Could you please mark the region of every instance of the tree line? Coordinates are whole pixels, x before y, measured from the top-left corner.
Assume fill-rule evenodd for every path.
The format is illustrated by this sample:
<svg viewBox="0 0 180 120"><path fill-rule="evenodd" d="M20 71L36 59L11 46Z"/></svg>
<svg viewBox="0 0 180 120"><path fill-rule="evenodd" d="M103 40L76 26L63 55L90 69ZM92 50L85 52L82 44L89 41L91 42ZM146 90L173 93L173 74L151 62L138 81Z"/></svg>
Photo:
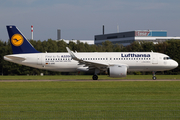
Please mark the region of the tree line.
<svg viewBox="0 0 180 120"><path fill-rule="evenodd" d="M67 52L66 47L69 47L71 50L79 52L150 52L150 51L163 53L168 55L179 63L180 61L180 40L171 40L164 42L156 44L154 44L151 42L134 42L130 44L131 45L125 47L121 45L117 44L113 45L110 41L106 41L101 44L103 45L88 45L87 43L83 43L79 41L77 41L77 43L70 41L68 45L64 40L55 41L57 40L48 39L47 41L40 41L30 40L30 42L35 48L37 50L41 52ZM6 61L2 57L6 55L12 54L12 50L11 47L10 42L4 42L0 40L0 74L3 75L40 75L38 74L43 73L46 75L53 75L68 74L68 73L53 72L53 71L42 70L25 66ZM175 69L170 71L160 72L160 74L180 74L180 66ZM151 74L147 72L134 72L132 73L128 73L131 74ZM74 74L75 73L71 73L69 74Z"/></svg>

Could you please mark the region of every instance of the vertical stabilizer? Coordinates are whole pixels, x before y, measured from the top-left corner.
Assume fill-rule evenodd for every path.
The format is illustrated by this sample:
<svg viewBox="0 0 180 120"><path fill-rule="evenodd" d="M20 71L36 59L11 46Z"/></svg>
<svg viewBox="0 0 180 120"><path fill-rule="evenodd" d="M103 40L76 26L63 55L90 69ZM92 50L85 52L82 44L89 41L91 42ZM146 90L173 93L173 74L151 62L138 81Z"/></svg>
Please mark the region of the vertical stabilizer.
<svg viewBox="0 0 180 120"><path fill-rule="evenodd" d="M39 53L39 51L37 51L25 37L16 26L10 25L12 26L7 26L6 25L9 36L10 41L13 52L13 54L17 54L30 53Z"/></svg>

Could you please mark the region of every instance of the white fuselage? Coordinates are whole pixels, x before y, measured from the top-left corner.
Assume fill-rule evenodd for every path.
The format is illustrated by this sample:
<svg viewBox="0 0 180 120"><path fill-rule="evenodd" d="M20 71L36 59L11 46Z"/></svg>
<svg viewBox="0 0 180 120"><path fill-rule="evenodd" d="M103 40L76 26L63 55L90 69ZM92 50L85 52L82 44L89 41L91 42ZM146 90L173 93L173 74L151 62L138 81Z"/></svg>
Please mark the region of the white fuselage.
<svg viewBox="0 0 180 120"><path fill-rule="evenodd" d="M121 65L126 65L128 69L126 70L131 71L163 71L173 69L177 67L178 63L175 61L171 59L166 55L161 53L151 52L100 52L83 52L81 53L74 53L77 57L78 58L87 61L98 63L102 63L110 65L116 65L114 64ZM69 53L35 53L31 54L18 54L8 55L4 56L4 59L8 61L28 66L40 69L42 69L54 71L67 72L84 71L88 71L88 67L84 66L83 64L79 64L79 62L72 59ZM19 58L24 58L22 59L17 59Z"/></svg>

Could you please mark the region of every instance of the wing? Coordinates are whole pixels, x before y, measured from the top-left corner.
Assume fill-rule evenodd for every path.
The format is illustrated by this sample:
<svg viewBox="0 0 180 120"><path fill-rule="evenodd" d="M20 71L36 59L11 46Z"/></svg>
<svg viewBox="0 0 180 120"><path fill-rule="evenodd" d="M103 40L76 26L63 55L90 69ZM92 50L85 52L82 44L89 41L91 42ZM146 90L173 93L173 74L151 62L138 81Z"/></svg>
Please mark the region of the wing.
<svg viewBox="0 0 180 120"><path fill-rule="evenodd" d="M89 61L85 61L80 59L76 57L73 51L71 51L67 46L66 48L68 52L72 58L74 60L79 62L79 65L85 65L82 67L88 67L88 69L96 69L96 68L103 71L107 70L107 69L109 66L109 64L105 63L101 63Z"/></svg>

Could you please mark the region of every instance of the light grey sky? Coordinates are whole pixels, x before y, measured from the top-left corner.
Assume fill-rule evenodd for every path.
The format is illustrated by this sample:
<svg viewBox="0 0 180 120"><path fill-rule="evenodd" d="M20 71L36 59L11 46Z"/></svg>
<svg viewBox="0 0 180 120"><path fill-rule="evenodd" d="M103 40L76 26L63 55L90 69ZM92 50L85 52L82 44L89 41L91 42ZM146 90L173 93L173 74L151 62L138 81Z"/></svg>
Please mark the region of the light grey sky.
<svg viewBox="0 0 180 120"><path fill-rule="evenodd" d="M169 36L180 36L180 0L0 0L0 40L6 41L9 39L7 34L6 25L15 25L22 31L25 36L29 39L31 38L31 25L35 26L34 27L34 40L46 40L50 38L56 41L57 37L57 29L61 29L61 38L66 39L93 40L95 35L102 34L102 25L105 25L105 33L112 33L117 32L117 25L119 25L119 31L121 32L137 30L167 30Z"/></svg>

